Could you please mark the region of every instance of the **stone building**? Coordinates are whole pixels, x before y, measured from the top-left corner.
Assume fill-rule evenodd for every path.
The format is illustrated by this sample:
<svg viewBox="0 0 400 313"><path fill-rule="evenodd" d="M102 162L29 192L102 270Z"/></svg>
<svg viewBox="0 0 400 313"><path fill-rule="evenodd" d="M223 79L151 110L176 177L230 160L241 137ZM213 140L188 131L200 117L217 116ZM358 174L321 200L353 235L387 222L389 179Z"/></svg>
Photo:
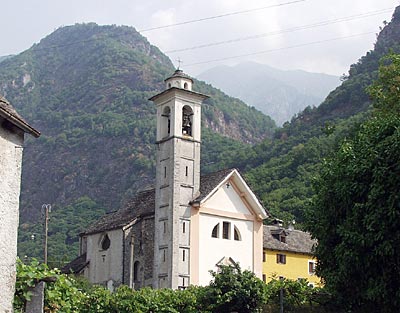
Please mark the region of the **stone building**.
<svg viewBox="0 0 400 313"><path fill-rule="evenodd" d="M0 96L0 200L0 271L0 312L12 312L12 306L15 284L16 269L15 271L17 251L17 236L19 216L19 202L21 178L21 170L24 136L27 133L35 137L39 137L40 133L28 124L2 96Z"/></svg>
<svg viewBox="0 0 400 313"><path fill-rule="evenodd" d="M115 212L105 215L81 234L81 255L64 269L83 273L91 282L106 285L111 289L120 284L126 284L133 288L148 286L156 288L184 288L191 284L198 285L207 285L211 279L210 270L217 270L220 264L239 263L242 268L254 271L261 279L262 271L262 251L263 233L262 220L267 217L267 213L236 169L229 169L202 176L200 174L201 122L201 103L208 97L192 90L193 80L179 69L173 75L165 80L166 90L150 98L157 107L157 123L156 146L157 159L155 188L139 192L126 206Z"/></svg>

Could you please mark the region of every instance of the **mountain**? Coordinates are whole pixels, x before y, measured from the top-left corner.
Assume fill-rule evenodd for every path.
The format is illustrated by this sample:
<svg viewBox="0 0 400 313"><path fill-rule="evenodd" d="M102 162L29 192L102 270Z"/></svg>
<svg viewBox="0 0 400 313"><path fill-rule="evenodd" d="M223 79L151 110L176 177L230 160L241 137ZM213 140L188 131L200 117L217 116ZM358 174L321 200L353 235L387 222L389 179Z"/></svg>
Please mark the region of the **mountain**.
<svg viewBox="0 0 400 313"><path fill-rule="evenodd" d="M0 62L1 62L13 56L14 55L8 55L4 56L0 56Z"/></svg>
<svg viewBox="0 0 400 313"><path fill-rule="evenodd" d="M384 26L378 36L373 50L369 51L350 67L349 72L343 83L329 94L325 101L315 108L308 107L298 114L288 123L276 131L273 140L267 139L261 143L235 154L235 158L225 161L229 164L234 164L242 170L253 189L260 197L264 205L275 216L283 219L287 222L295 219L301 223L303 218L303 214L313 193L312 185L314 178L318 173L321 162L333 151L344 138L352 136L356 131L360 123L369 116L371 104L366 89L377 77L381 58L391 52L400 53L400 6L395 9L391 22Z"/></svg>
<svg viewBox="0 0 400 313"><path fill-rule="evenodd" d="M50 255L76 254L78 234L86 224L103 213L117 208L138 190L152 184L155 176L154 168L155 158L155 106L147 99L164 89L163 80L174 72L173 64L158 48L152 45L132 27L102 26L91 23L69 26L60 28L27 50L0 63L0 91L30 123L42 132L42 136L37 140L28 139L25 147L22 173L20 254L38 255L42 236L40 213L42 203L51 203L53 207L49 244ZM196 80L194 90L211 96L203 106L203 170L207 171L208 165L219 161L221 152L239 149L272 136L275 126L271 119L237 99L231 98L207 84ZM29 233L37 234L36 245L31 245Z"/></svg>
<svg viewBox="0 0 400 313"><path fill-rule="evenodd" d="M286 121L290 120L292 116L298 113L308 106L317 106L324 100L328 93L339 85L340 81L338 77L326 74L312 73L300 70L283 71L266 65L252 62L247 62L232 66L219 66L208 70L197 76L197 78L208 82L230 95L238 98L255 107L271 117L280 125Z"/></svg>

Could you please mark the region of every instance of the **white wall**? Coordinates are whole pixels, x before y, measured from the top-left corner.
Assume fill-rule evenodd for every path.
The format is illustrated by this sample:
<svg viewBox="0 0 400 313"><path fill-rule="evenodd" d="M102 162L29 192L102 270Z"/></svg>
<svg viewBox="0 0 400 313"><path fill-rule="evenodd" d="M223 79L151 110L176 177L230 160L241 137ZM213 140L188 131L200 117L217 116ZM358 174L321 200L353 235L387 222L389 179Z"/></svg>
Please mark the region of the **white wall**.
<svg viewBox="0 0 400 313"><path fill-rule="evenodd" d="M210 208L222 209L227 212L249 214L251 214L241 198L231 184L228 188L225 184L218 189L212 197L205 202L203 206Z"/></svg>
<svg viewBox="0 0 400 313"><path fill-rule="evenodd" d="M114 286L121 284L122 280L123 240L123 233L121 229L89 235L87 236L87 260L89 260L89 268L85 271L85 275L91 283L101 284L105 285L108 281L113 280ZM101 245L101 241L106 232L110 238L110 247L106 250L102 250Z"/></svg>
<svg viewBox="0 0 400 313"><path fill-rule="evenodd" d="M20 191L23 136L23 132L17 129L13 129L15 133L3 128L1 125L3 121L0 117L0 239L0 274L0 312L12 312L12 304L14 292L15 276L15 267L17 251L17 237L19 213L19 201Z"/></svg>
<svg viewBox="0 0 400 313"><path fill-rule="evenodd" d="M209 273L209 270L217 270L216 264L224 257L229 257L239 264L242 270L253 270L253 222L219 217L205 214L200 214L200 226L199 231L200 235L199 242L199 285L208 285L212 277ZM212 230L216 224L224 221L231 222L231 233L233 229L234 224L239 230L242 237L242 241L235 241L233 238L233 234L231 234L230 239L223 239L221 234L218 238L212 238L211 236ZM222 223L219 231L222 233Z"/></svg>

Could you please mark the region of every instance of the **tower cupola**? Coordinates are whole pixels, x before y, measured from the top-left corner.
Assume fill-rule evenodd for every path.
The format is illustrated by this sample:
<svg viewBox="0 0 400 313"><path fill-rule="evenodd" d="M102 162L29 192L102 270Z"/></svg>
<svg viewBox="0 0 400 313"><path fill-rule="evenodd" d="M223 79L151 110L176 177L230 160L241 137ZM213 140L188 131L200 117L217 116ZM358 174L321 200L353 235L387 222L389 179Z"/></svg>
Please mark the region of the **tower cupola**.
<svg viewBox="0 0 400 313"><path fill-rule="evenodd" d="M173 75L166 79L165 80L166 85L166 89L169 89L173 87L178 88L179 88L191 91L192 90L193 80L186 74L180 69L177 69L174 73Z"/></svg>

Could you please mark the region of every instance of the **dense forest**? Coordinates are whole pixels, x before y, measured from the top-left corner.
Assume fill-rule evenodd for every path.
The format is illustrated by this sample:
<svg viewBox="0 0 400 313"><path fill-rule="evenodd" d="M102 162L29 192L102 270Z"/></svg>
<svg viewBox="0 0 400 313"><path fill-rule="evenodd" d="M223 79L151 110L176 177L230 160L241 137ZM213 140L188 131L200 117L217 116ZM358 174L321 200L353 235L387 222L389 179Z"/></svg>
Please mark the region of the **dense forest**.
<svg viewBox="0 0 400 313"><path fill-rule="evenodd" d="M43 133L39 140L28 139L24 154L19 252L21 257L40 256L43 236L40 212L42 203L51 203L53 207L49 229L49 260L66 261L77 255L78 234L89 223L106 212L117 208L140 188L154 183L154 164L155 110L148 98L163 89L162 82L174 69L167 57L132 28L89 24L80 24L59 29L28 50L0 63L0 91L20 112L23 116ZM359 124L368 116L370 103L365 89L376 77L380 59L391 50L400 51L400 8L379 34L374 48L351 67L341 86L332 91L325 101L316 108L308 107L277 130L271 118L202 82L196 81L196 90L211 96L203 107L202 173L228 167L238 167L272 216L289 221L294 219L301 224L305 207L313 193L312 184L322 161L340 141L354 132Z"/></svg>

